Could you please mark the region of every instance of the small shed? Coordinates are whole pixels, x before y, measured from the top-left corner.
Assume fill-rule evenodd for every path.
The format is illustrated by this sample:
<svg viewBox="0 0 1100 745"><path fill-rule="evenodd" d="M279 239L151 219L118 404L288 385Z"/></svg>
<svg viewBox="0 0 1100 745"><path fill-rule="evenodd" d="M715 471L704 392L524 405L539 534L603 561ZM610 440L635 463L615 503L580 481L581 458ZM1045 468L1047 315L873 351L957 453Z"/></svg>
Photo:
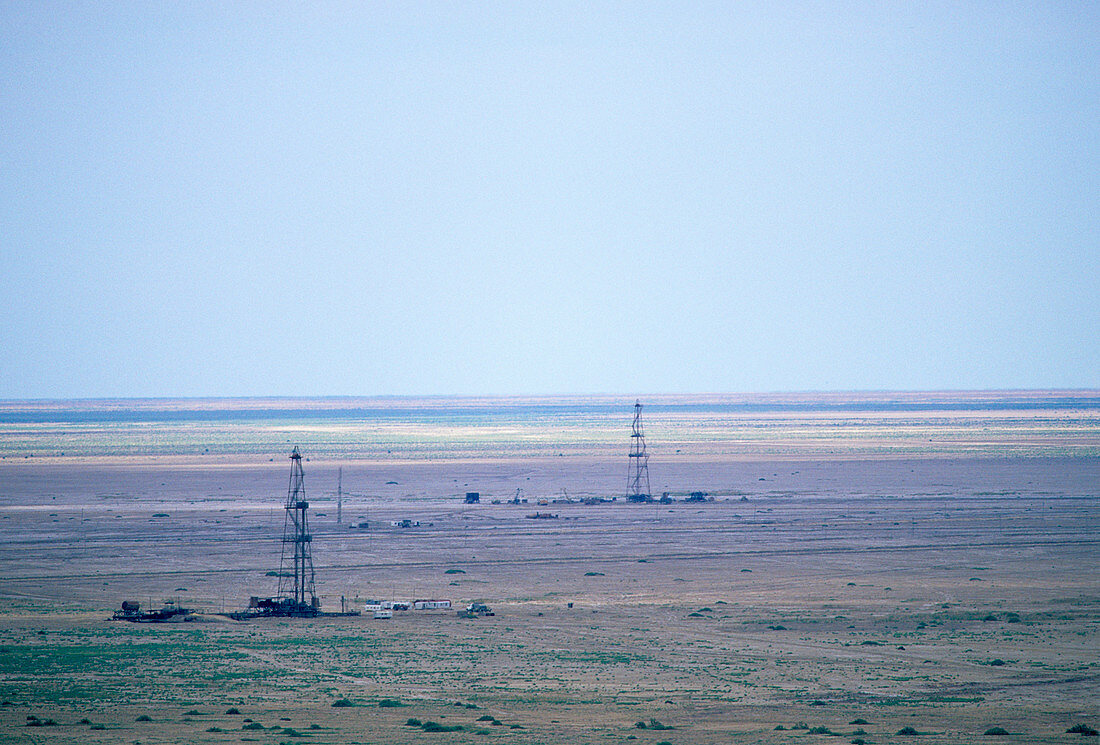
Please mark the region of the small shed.
<svg viewBox="0 0 1100 745"><path fill-rule="evenodd" d="M467 492L465 496L465 504L478 504L480 501L480 492Z"/></svg>

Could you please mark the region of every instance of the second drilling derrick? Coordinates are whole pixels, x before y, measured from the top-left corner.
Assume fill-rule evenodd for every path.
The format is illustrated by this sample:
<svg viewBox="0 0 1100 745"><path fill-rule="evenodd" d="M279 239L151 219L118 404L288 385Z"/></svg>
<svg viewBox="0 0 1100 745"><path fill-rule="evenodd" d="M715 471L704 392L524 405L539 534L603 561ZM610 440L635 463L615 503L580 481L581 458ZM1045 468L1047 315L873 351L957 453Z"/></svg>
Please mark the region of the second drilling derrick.
<svg viewBox="0 0 1100 745"><path fill-rule="evenodd" d="M278 597L288 604L291 613L317 611L321 605L315 594L315 579L311 551L312 536L308 528L308 510L300 452L295 446L290 456L292 467L286 502L279 579Z"/></svg>
<svg viewBox="0 0 1100 745"><path fill-rule="evenodd" d="M290 456L292 467L286 501L277 594L273 597L251 597L247 610L225 614L238 621L270 617L314 618L321 616L358 616L359 612L322 613L320 599L315 592L315 578L311 552L312 538L308 523L308 512L301 455L296 445Z"/></svg>
<svg viewBox="0 0 1100 745"><path fill-rule="evenodd" d="M627 495L628 502L646 502L651 501L650 481L648 467L648 458L641 418L642 405L636 400L629 456L629 469Z"/></svg>

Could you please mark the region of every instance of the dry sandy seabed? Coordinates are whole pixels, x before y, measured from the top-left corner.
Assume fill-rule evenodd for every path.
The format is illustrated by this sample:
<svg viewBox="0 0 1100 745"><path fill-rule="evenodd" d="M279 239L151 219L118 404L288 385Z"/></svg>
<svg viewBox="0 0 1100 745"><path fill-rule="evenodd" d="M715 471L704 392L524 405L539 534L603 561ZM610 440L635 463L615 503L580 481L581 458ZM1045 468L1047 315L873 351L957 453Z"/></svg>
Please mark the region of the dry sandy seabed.
<svg viewBox="0 0 1100 745"><path fill-rule="evenodd" d="M333 610L341 597L448 597L458 604L484 599L498 615L470 621L451 614L407 614L386 622L367 618L133 625L105 620L124 598L156 603L170 596L207 613L240 608L249 595L273 593L288 465L243 453L172 459L137 449L124 456L76 460L71 455L23 458L9 439L0 471L0 701L0 742L598 743L850 742L1074 742L1064 730L1078 722L1100 725L1098 477L1095 412L1036 411L980 415L905 412L874 430L876 441L901 443L915 431L950 433L952 446L913 455L905 445L889 457L863 452L845 428L882 413L774 414L769 437L789 452L753 459L736 436L757 426L695 423L707 435L695 449L685 437L653 459L654 490L708 490L718 501L706 504L537 506L537 496L614 494L625 480L624 459L603 434L558 457L549 445L529 459L485 445L476 458L422 458L414 445L386 458L370 453L307 462L319 591ZM973 444L1023 427L1029 434L1000 458L973 454ZM470 444L532 425L498 420L461 425ZM344 464L345 522L368 520L374 529L354 532L335 522L334 467ZM249 442L256 425L189 424L188 442L207 428L230 442ZM520 487L529 505L460 505L454 496L471 489L506 500ZM808 415L840 434L801 449ZM432 733L405 723L409 717L464 729ZM678 412L654 423L657 431L693 421ZM421 520L421 528L401 530L388 525L400 517ZM63 435L69 441L110 436L97 431ZM26 727L28 715L56 721L56 726ZM551 520L528 519L536 510L559 515ZM905 726L923 733L915 738L895 734ZM49 426L35 422L38 446ZM984 736L997 725L1012 735Z"/></svg>

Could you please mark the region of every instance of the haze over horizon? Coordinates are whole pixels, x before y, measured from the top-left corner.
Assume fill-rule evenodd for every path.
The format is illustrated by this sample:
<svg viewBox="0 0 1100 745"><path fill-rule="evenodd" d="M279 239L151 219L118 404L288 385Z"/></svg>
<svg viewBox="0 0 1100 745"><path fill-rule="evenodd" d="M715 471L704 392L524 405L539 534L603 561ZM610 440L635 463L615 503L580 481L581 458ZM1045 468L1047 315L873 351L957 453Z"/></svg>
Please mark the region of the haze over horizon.
<svg viewBox="0 0 1100 745"><path fill-rule="evenodd" d="M883 6L869 3L651 4L354 4L8 2L0 6L0 252L6 283L0 298L0 399L110 397L495 395L669 392L1100 389L1100 8L1090 3Z"/></svg>

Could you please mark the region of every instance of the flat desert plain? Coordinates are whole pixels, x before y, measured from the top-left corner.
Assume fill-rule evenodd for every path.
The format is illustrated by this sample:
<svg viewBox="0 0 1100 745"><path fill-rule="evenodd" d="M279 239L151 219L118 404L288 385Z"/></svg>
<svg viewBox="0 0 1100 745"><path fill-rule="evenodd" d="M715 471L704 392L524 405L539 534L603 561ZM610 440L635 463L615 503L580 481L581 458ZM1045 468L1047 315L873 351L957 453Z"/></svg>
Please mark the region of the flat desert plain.
<svg viewBox="0 0 1100 745"><path fill-rule="evenodd" d="M1075 743L1074 726L1100 727L1100 392L1042 392L649 397L642 403L652 492L667 503L625 504L633 401L611 397L504 399L141 400L0 403L0 743L638 743ZM374 599L446 598L457 607L484 601L496 615L464 619L452 611L238 622L222 616L276 590L292 446L303 452L318 592L328 611ZM135 624L109 620L124 599L156 607L169 598L195 611L187 623ZM480 492L481 504L464 504L466 491ZM337 474L344 500L337 522Z"/></svg>

